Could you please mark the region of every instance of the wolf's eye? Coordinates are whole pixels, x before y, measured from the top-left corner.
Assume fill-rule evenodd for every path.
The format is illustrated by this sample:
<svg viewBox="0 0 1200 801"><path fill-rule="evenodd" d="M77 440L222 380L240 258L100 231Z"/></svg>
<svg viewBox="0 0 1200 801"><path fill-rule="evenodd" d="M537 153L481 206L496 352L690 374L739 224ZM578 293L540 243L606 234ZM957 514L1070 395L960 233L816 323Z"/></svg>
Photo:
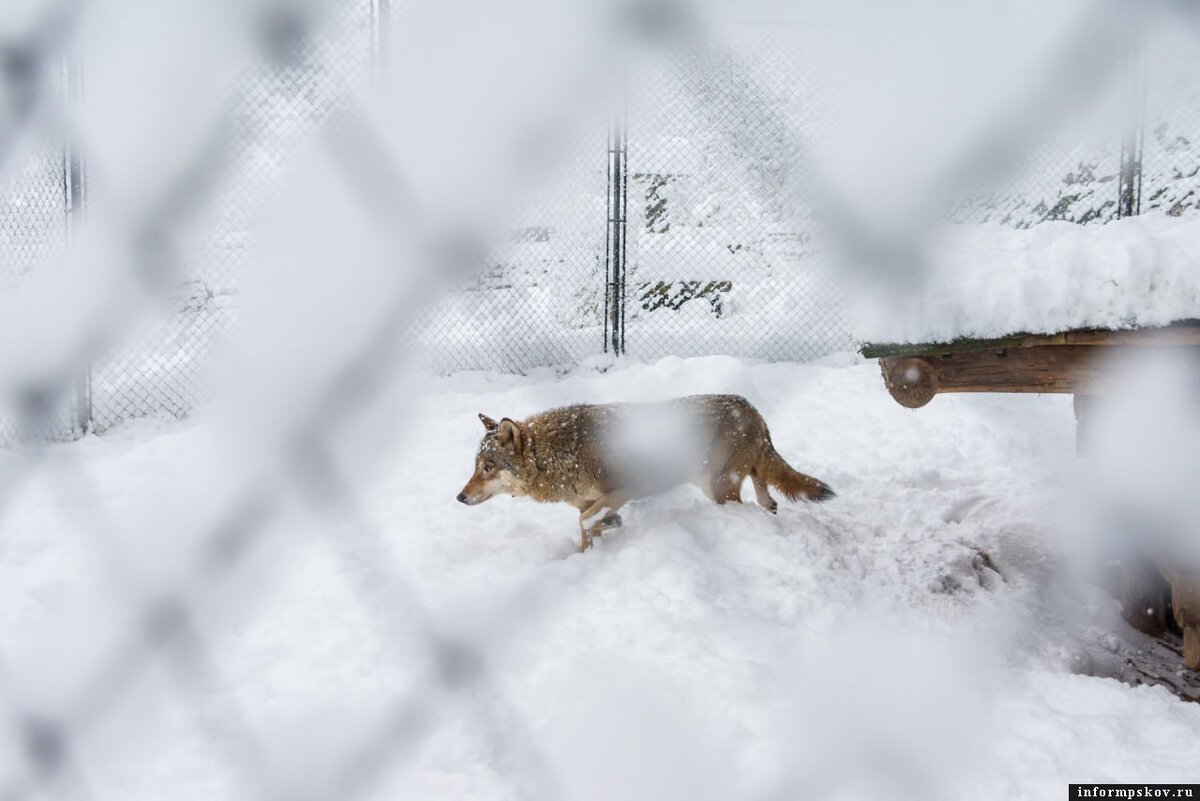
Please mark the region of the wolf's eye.
<svg viewBox="0 0 1200 801"><path fill-rule="evenodd" d="M488 464L484 464L481 471L485 474L492 472L495 466L489 463Z"/></svg>

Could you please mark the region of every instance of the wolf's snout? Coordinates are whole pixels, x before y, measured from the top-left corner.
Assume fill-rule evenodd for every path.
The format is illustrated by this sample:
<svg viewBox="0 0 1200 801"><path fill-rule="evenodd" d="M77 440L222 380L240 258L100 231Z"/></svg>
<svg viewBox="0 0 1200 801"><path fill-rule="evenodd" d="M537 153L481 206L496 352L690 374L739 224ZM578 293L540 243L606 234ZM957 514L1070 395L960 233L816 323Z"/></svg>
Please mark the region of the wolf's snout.
<svg viewBox="0 0 1200 801"><path fill-rule="evenodd" d="M460 503L467 504L468 502L465 494L461 492L455 497Z"/></svg>

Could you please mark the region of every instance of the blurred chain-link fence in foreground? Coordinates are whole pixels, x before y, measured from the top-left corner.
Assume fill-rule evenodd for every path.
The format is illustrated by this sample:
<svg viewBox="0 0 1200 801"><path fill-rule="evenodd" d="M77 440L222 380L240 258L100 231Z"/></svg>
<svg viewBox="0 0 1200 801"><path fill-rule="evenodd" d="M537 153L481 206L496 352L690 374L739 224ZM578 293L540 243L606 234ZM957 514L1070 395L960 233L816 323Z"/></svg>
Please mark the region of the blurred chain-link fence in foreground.
<svg viewBox="0 0 1200 801"><path fill-rule="evenodd" d="M412 595L401 564L386 551L347 474L371 463L340 438L378 397L413 348L438 369L515 369L576 363L611 346L615 324L630 355L725 353L771 359L807 359L850 346L851 336L833 279L827 229L856 230L851 213L833 207L814 176L823 124L842 87L808 76L837 57L817 28L741 25L722 38L656 41L653 56L630 66L622 136L607 139L604 126L558 140L563 165L538 192L510 199L508 236L474 249L469 223L445 249L445 226L413 186L431 154L387 146L416 125L420 99L435 113L450 92L430 73L431 91L406 96L401 125L368 108L383 44L408 19L379 0L342 4L253 4L215 20L225 38L194 34L204 48L245 40L249 62L212 114L182 122L169 138L180 151L170 175L136 176L155 189L149 203L114 203L115 150L99 135L80 137L59 69L79 32L83 3L52 4L2 52L0 115L0 291L5 335L32 339L0 342L1 439L24 446L0 450L0 517L40 470L51 492L47 512L68 514L97 559L77 567L111 592L76 629L64 624L65 653L41 639L0 644L0 798L90 797L86 759L135 731L149 704L129 710L131 690L166 676L214 763L233 773L229 797L350 799L370 791L383 773L426 743L437 717L455 697L516 797L557 798L552 769L495 687L487 653L526 617L522 592L485 609L502 633L448 635ZM343 611L367 620L384 655L398 643L412 681L373 697L368 723L307 763L272 764L267 741L215 663L207 630L239 623L244 604L214 601L216 587L243 566L273 526L288 529L266 552L273 573L297 539L290 515L300 509L358 600ZM183 416L203 395L222 340L248 324L243 286L266 272L288 301L258 322L260 338L235 342L254 352L224 420L239 451L209 464L215 474L178 477L193 506L111 492L76 461L84 447L48 454L39 437L161 412ZM1047 219L1098 223L1114 217L1125 123L1084 142L1052 130L1007 146L1038 155L999 199L965 183L954 187L962 221L1028 226ZM1187 215L1198 206L1193 143L1200 140L1189 55L1200 47L1194 35L1178 33L1170 48L1149 37L1142 207ZM268 260L259 249L270 210L287 199L312 205L305 224L329 228L325 250ZM93 144L85 222L98 229L82 240L73 205L80 182L65 142ZM190 56L168 52L155 64L132 66L139 81L161 68L174 95ZM484 118L470 147L439 153L453 166L487 150L495 119ZM54 301L59 275L80 291L13 323L39 287ZM293 189L297 164L323 163L335 181ZM126 19L115 33L88 29L85 35L131 48ZM457 175L425 174L426 188L476 177L466 167ZM439 48L461 31L450 24L427 33ZM429 304L419 291L439 279L449 291ZM493 66L481 56L466 69L468 81ZM38 601L37 620L52 629L58 618ZM198 80L225 64L215 58L196 66ZM119 143L136 128L115 112ZM367 425L348 440L375 441L378 429ZM288 236L308 244L313 231L291 228ZM369 234L380 244L376 251L355 249ZM171 450L177 442L165 436L148 445Z"/></svg>

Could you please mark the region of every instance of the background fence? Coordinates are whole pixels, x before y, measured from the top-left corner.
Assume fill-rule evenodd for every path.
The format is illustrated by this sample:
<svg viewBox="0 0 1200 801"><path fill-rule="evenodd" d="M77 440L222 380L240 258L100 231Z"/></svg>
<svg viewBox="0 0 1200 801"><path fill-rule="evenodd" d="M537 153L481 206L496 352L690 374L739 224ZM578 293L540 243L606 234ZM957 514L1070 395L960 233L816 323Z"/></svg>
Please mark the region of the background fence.
<svg viewBox="0 0 1200 801"><path fill-rule="evenodd" d="M817 210L822 200L794 156L818 146L840 91L828 30L816 24L758 22L729 26L717 47L672 44L625 66L623 106L610 132L601 125L559 146L563 156L548 183L516 202L509 231L491 247L479 272L456 282L411 327L408 340L433 369L523 371L537 366L577 364L608 350L643 358L721 353L763 359L807 360L853 348L852 332ZM213 347L236 321L240 288L256 259L256 232L292 169L296 152L347 98L368 91L390 48L404 45L405 8L361 0L336 7L317 36L298 43L277 31L278 47L242 76L225 112L227 159L174 241L177 264L165 307L118 347L97 355L36 436L69 437L86 426L102 430L124 419L155 413L186 414L203 395ZM1124 66L1076 112L1021 144L1020 158L999 182L965 186L948 211L952 221L1028 227L1049 220L1101 224L1117 217L1123 152L1136 163L1136 182L1125 194L1139 209L1190 215L1200 203L1200 160L1193 144L1200 135L1200 83L1193 68L1197 47L1189 32L1163 26L1131 33L1119 44L1097 42L1097 61L1120 61ZM22 150L6 174L0 206L0 287L17 288L26 274L63 256L86 181L65 143L42 138ZM16 439L18 423L11 414L0 420L0 441Z"/></svg>

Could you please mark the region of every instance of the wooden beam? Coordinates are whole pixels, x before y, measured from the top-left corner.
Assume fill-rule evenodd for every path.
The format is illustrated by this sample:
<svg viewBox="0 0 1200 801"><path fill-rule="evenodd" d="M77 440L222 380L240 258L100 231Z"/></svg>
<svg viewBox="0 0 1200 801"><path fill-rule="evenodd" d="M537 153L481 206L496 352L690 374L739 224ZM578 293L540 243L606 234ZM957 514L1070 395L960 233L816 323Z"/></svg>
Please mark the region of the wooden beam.
<svg viewBox="0 0 1200 801"><path fill-rule="evenodd" d="M1145 354L1144 346L1115 345L1103 348L1086 345L1044 345L932 354L915 357L892 356L879 359L887 389L898 402L913 409L922 406L936 394L954 392L1071 393L1086 395L1107 395L1117 388L1106 357L1129 358ZM1200 393L1200 345L1188 346L1196 357L1187 361L1195 387Z"/></svg>
<svg viewBox="0 0 1200 801"><path fill-rule="evenodd" d="M1200 324L1188 323L1164 328L1110 331L1080 331L1068 332L1062 335L1066 344L1106 346L1117 345L1146 346L1177 346L1200 345Z"/></svg>
<svg viewBox="0 0 1200 801"><path fill-rule="evenodd" d="M1200 345L1200 320L1185 320L1164 326L1120 330L1100 329L1080 329L1051 334L1015 333L996 338L963 338L941 343L866 343L859 349L863 356L869 358L892 356L915 356L981 350L1007 349L1048 345L1140 345L1151 346L1174 345Z"/></svg>

